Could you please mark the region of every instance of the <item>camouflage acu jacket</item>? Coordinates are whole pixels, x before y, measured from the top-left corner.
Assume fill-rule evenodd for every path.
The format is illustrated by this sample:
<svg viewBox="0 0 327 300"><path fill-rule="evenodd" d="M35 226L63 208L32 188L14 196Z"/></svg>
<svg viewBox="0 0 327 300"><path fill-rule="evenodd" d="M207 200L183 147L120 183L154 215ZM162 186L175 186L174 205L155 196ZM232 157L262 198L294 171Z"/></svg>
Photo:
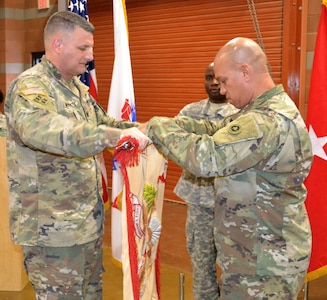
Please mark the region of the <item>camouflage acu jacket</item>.
<svg viewBox="0 0 327 300"><path fill-rule="evenodd" d="M103 205L101 197L102 193L100 165L98 154L106 148L113 148L120 138L120 128L134 126L135 123L118 122L107 116L103 110L88 93L88 89L76 76L69 84L63 80L55 67L44 57L41 63L22 73L10 86L5 104L5 113L8 121L7 138L8 174L10 191L9 196L11 234L15 243L26 245L53 246L67 246L86 243L97 238L102 234L104 217Z"/></svg>
<svg viewBox="0 0 327 300"><path fill-rule="evenodd" d="M189 172L183 169L182 174L177 183L174 190L174 193L186 202L208 207L213 207L215 194L214 187L214 177L206 178L196 176ZM187 105L179 112L178 116L187 116L199 120L211 120L218 121L238 111L234 106L228 103L215 104L216 111L212 112L210 109L210 102L208 98L200 101L191 103Z"/></svg>
<svg viewBox="0 0 327 300"><path fill-rule="evenodd" d="M215 182L215 187L218 193L215 206L216 222L215 226L219 265L224 272L263 275L291 275L307 269L311 250L311 231L304 203L306 196L306 189L303 183L309 171L312 160L311 142L305 125L294 103L279 85L263 94L234 116L221 122L198 121L185 117L181 117L173 119L156 117L150 120L148 128L148 135L162 153L184 168L196 175L205 177L220 176Z"/></svg>
<svg viewBox="0 0 327 300"><path fill-rule="evenodd" d="M6 136L6 120L5 115L3 115L0 111L0 138L2 135L2 137Z"/></svg>

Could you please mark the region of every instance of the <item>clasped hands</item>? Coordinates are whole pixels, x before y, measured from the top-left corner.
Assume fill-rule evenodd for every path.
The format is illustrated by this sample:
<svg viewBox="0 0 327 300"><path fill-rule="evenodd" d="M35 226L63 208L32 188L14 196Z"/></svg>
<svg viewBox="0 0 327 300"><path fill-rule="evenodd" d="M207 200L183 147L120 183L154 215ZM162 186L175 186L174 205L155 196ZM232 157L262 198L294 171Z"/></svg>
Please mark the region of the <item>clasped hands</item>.
<svg viewBox="0 0 327 300"><path fill-rule="evenodd" d="M122 130L121 134L121 138L125 136L131 136L135 138L138 141L140 149L142 150L152 141L146 135L147 125L147 121L146 123L142 123L137 127L133 127L126 129Z"/></svg>

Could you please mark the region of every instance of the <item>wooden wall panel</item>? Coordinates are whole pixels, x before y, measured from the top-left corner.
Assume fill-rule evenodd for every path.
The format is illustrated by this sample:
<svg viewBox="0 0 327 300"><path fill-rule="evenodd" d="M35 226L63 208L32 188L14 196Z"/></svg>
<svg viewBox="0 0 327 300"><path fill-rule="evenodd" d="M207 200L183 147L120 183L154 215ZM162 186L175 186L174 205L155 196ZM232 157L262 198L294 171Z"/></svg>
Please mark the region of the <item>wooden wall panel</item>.
<svg viewBox="0 0 327 300"><path fill-rule="evenodd" d="M132 64L137 116L137 120L143 122L156 115L174 117L182 107L191 102L200 100L206 97L203 77L204 69L213 59L218 49L227 41L238 36L243 36L256 39L256 35L246 0L208 0L204 1L192 0L126 0L129 30L131 59ZM112 6L112 1L94 0L88 2L90 20L95 26L95 60L100 102L106 109L108 100L114 56ZM283 19L283 0L268 1L264 0L256 0L257 15L266 52L271 65L272 75L276 83L281 83ZM169 162L165 196L167 200L179 200L174 194L173 189L181 172L180 168L173 163ZM111 184L111 155L106 153L105 157L108 168L109 183Z"/></svg>

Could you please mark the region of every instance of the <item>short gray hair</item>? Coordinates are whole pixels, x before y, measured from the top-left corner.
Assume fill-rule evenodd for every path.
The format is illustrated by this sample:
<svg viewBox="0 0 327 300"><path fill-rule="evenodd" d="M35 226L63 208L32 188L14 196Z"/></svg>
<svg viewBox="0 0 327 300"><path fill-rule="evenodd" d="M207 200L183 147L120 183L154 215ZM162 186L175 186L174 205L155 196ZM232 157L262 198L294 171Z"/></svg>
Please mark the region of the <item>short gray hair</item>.
<svg viewBox="0 0 327 300"><path fill-rule="evenodd" d="M94 33L94 28L93 24L77 14L69 11L59 11L61 12L54 13L48 20L44 29L44 37L46 40L46 37L55 33L59 31L66 31L70 32L74 31L76 27L79 27L90 33Z"/></svg>

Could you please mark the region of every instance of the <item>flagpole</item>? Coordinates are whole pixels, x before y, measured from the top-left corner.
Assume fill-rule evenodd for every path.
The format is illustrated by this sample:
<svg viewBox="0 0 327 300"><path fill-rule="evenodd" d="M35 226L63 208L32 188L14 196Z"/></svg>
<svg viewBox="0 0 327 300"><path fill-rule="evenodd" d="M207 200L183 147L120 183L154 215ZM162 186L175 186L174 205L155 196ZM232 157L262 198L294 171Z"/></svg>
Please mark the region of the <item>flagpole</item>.
<svg viewBox="0 0 327 300"><path fill-rule="evenodd" d="M304 300L308 300L309 299L308 296L309 282L305 282L303 291L304 293Z"/></svg>
<svg viewBox="0 0 327 300"><path fill-rule="evenodd" d="M67 0L58 0L58 11L63 11L67 10Z"/></svg>
<svg viewBox="0 0 327 300"><path fill-rule="evenodd" d="M185 277L183 273L180 273L179 292L179 300L184 300L184 279Z"/></svg>

